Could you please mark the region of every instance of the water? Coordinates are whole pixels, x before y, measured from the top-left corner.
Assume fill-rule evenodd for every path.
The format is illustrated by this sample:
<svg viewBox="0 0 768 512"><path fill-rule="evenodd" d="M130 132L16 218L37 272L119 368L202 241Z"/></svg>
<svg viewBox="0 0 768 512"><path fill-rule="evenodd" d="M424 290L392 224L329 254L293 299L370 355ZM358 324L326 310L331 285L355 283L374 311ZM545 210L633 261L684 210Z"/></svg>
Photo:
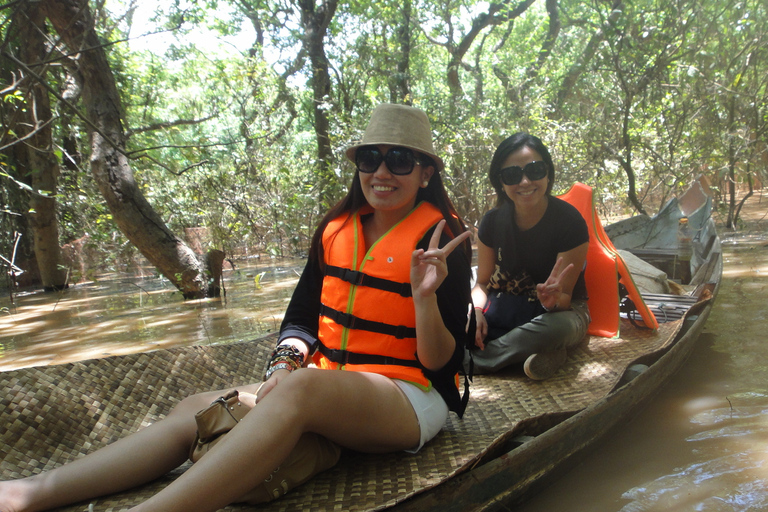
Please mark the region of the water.
<svg viewBox="0 0 768 512"><path fill-rule="evenodd" d="M21 367L62 363L111 355L119 355L175 346L233 342L251 339L278 330L286 307L304 264L302 259L255 263L224 274L225 298L183 301L177 290L164 279L153 278L149 279L108 277L100 281L78 285L58 294L20 293L12 303L7 296L0 299L0 371Z"/></svg>
<svg viewBox="0 0 768 512"><path fill-rule="evenodd" d="M715 307L690 359L645 409L632 418L579 465L527 503L515 509L523 512L556 511L580 512L701 511L730 512L768 510L768 345L765 340L768 288L768 236L765 202L750 201L750 226L735 236L724 236L725 272ZM0 300L0 370L142 351L179 345L245 340L277 329L304 262L279 260L225 272L226 299L182 302L178 293L164 281L155 279L109 279L73 288L59 295L36 293L20 295L12 305L7 297Z"/></svg>

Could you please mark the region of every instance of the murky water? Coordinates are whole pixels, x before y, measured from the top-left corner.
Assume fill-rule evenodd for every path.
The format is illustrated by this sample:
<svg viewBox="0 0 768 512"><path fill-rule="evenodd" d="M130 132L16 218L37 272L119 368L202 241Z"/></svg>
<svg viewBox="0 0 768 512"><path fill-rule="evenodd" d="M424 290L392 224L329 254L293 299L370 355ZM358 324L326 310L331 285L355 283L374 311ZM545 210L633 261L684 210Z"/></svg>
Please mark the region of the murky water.
<svg viewBox="0 0 768 512"><path fill-rule="evenodd" d="M0 371L21 367L61 363L99 357L139 352L175 346L221 343L251 339L278 330L286 307L304 264L304 260L281 260L277 263L261 262L224 272L225 298L183 301L176 289L164 279L106 278L97 282L79 285L57 294L30 293L17 295L12 304L7 296L0 299Z"/></svg>
<svg viewBox="0 0 768 512"><path fill-rule="evenodd" d="M724 235L725 272L715 307L691 358L644 411L630 420L578 466L517 510L528 512L751 511L768 510L768 312L768 203L757 198L750 203L751 227L731 237ZM304 261L282 261L256 264L225 274L226 299L184 302L171 286L158 279L109 279L76 287L58 295L37 293L18 296L12 305L7 297L0 299L0 370L184 345L245 340L277 329Z"/></svg>

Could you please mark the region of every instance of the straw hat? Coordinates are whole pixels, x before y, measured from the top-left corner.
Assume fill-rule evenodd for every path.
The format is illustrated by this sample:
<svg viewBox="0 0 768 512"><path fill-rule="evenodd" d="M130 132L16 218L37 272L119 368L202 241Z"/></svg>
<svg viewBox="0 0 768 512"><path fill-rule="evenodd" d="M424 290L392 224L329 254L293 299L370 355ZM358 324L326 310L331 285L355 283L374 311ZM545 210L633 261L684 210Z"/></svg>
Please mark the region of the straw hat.
<svg viewBox="0 0 768 512"><path fill-rule="evenodd" d="M440 157L436 155L433 147L431 127L427 116L422 110L406 105L385 103L377 106L372 113L369 124L365 131L362 141L346 149L346 157L354 163L356 150L361 146L382 144L406 147L427 155L435 161L438 171L443 171L444 163Z"/></svg>

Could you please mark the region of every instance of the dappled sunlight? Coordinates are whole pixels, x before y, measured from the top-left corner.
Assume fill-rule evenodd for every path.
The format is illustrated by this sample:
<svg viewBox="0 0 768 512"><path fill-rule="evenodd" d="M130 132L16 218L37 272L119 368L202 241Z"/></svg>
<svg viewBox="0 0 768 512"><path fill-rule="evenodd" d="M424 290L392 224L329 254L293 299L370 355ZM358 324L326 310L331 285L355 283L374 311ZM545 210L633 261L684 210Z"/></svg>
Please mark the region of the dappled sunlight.
<svg viewBox="0 0 768 512"><path fill-rule="evenodd" d="M689 465L672 474L664 476L653 481L627 491L622 497L633 501L621 508L621 512L666 512L672 510L677 512L688 511L731 511L764 510L768 507L768 495L765 491L768 486L768 452L762 447L744 452L725 455L721 457Z"/></svg>
<svg viewBox="0 0 768 512"><path fill-rule="evenodd" d="M736 257L729 261L724 262L727 266L723 273L723 277L753 277L759 280L768 280L768 262L764 263L760 263L752 261L748 258ZM763 251L768 251L768 248L764 248L757 249Z"/></svg>
<svg viewBox="0 0 768 512"><path fill-rule="evenodd" d="M0 371L27 366L53 364L188 345L222 343L247 340L278 330L286 307L306 260L283 260L278 268L271 262L224 273L225 296L219 299L182 300L180 294L164 280L118 278L79 285L59 293L19 293L11 305L7 297L0 300L0 307L7 308L8 312L0 315ZM264 272L257 285L254 281L253 273Z"/></svg>
<svg viewBox="0 0 768 512"><path fill-rule="evenodd" d="M476 386L471 388L471 400L479 402L486 402L499 400L501 397L500 393L489 387L478 387Z"/></svg>
<svg viewBox="0 0 768 512"><path fill-rule="evenodd" d="M579 371L575 380L578 382L582 382L591 380L598 376L600 376L613 373L615 370L604 362L592 361L583 364L579 367Z"/></svg>
<svg viewBox="0 0 768 512"><path fill-rule="evenodd" d="M765 256L768 252L768 235L762 234L759 236L755 236L744 239L743 237L731 242L723 241L724 257L724 264L723 277L741 277L768 278L768 260Z"/></svg>

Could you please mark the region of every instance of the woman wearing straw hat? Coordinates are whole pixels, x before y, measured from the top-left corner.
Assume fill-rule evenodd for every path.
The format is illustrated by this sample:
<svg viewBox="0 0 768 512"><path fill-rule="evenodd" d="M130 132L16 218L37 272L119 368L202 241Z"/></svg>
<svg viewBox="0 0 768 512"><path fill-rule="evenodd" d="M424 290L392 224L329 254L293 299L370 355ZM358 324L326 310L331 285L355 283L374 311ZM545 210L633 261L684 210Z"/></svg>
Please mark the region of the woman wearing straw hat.
<svg viewBox="0 0 768 512"><path fill-rule="evenodd" d="M255 490L298 448L298 442L311 432L341 446L365 452L417 451L442 428L449 411L464 412L455 376L461 366L470 293L470 251L467 233L442 184L443 161L434 153L429 122L422 110L402 105L383 104L375 108L361 143L350 147L345 154L358 167L347 196L324 217L314 235L309 258L285 316L279 339L262 383L239 387L243 404L253 407L235 427L178 479L133 510L176 511L213 511L234 502L263 500ZM0 512L44 510L137 486L161 476L185 462L197 433L194 415L226 391L215 391L185 398L163 420L72 463L33 477L0 483ZM312 474L334 465L339 452L332 449L312 462ZM306 368L310 355L317 368Z"/></svg>

